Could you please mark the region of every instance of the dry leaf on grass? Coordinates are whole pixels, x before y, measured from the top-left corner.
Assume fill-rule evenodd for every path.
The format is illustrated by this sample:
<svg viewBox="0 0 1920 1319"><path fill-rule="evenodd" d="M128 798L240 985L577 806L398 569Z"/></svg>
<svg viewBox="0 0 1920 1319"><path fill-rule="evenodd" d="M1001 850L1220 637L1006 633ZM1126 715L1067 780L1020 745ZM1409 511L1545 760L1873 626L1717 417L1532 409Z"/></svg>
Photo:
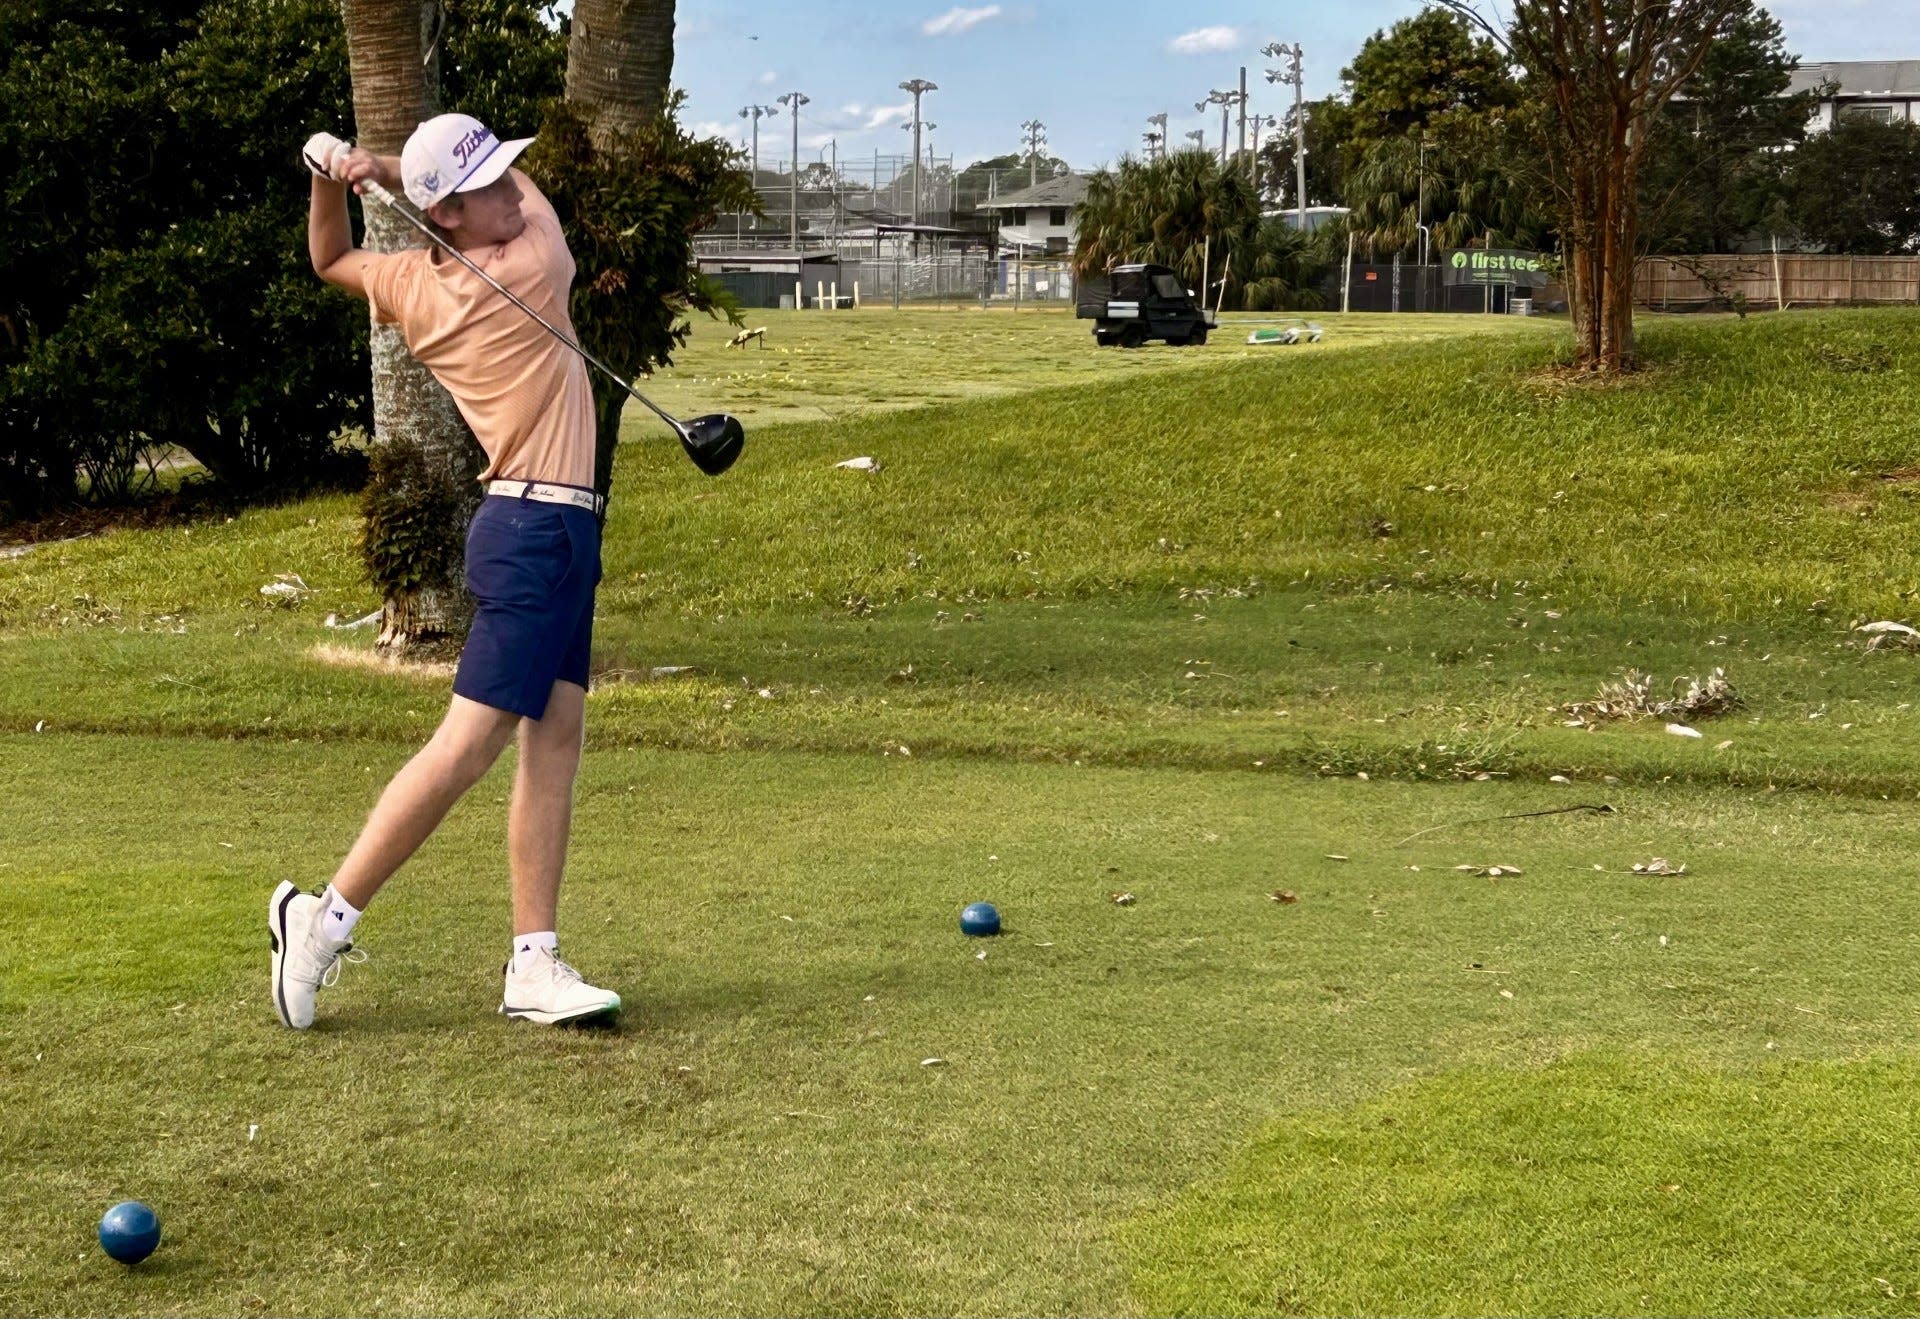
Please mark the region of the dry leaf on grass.
<svg viewBox="0 0 1920 1319"><path fill-rule="evenodd" d="M1110 895L1111 904L1122 906L1134 905L1137 901L1135 895L1130 892L1115 892Z"/></svg>
<svg viewBox="0 0 1920 1319"><path fill-rule="evenodd" d="M1870 634L1868 649L1892 648L1920 649L1920 631L1908 625L1892 621L1882 620L1861 625L1855 628L1856 632Z"/></svg>
<svg viewBox="0 0 1920 1319"><path fill-rule="evenodd" d="M1653 691L1654 676L1630 668L1615 682L1603 683L1594 699L1569 703L1563 709L1570 717L1566 726L1590 726L1609 721L1657 717L1666 719L1692 721L1727 714L1744 707L1745 702L1733 688L1722 669L1716 668L1703 680L1696 677L1676 677L1670 685L1671 691L1686 683L1685 691L1657 699Z"/></svg>
<svg viewBox="0 0 1920 1319"><path fill-rule="evenodd" d="M1633 864L1632 871L1636 874L1650 876L1679 876L1687 873L1687 868L1684 864L1676 865L1664 857L1656 857L1647 862Z"/></svg>
<svg viewBox="0 0 1920 1319"><path fill-rule="evenodd" d="M1454 867L1455 871L1472 873L1477 876L1493 878L1522 875L1523 871L1518 866L1504 865L1485 865L1464 864Z"/></svg>
<svg viewBox="0 0 1920 1319"><path fill-rule="evenodd" d="M1297 894L1290 890L1275 890L1268 894L1269 899L1275 902L1283 904L1297 904L1300 900Z"/></svg>

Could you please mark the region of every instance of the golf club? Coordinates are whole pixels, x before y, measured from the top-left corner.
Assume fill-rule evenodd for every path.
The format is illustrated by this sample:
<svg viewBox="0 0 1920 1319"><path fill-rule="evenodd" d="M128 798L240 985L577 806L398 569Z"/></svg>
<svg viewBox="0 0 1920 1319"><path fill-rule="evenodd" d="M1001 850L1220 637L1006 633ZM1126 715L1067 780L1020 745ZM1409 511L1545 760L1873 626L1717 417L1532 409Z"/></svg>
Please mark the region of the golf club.
<svg viewBox="0 0 1920 1319"><path fill-rule="evenodd" d="M374 197L513 303L556 338L670 426L679 437L689 458L708 476L719 476L736 461L744 445L744 430L740 422L729 414L709 414L683 422L667 413L518 296L511 292L435 231L427 221L402 204L380 183L369 178L358 185L363 193Z"/></svg>

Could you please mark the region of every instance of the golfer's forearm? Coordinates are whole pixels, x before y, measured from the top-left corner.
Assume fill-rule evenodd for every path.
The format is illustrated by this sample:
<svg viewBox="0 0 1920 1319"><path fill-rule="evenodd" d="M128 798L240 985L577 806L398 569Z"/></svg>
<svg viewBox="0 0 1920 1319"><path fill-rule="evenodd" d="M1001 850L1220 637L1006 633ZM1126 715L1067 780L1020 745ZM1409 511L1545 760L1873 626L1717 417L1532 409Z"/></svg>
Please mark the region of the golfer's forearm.
<svg viewBox="0 0 1920 1319"><path fill-rule="evenodd" d="M315 271L323 276L344 256L353 250L351 226L347 206L348 185L315 176L312 182L310 198L309 233L310 260ZM400 162L398 157L371 155L375 170L373 179L391 190L400 186Z"/></svg>
<svg viewBox="0 0 1920 1319"><path fill-rule="evenodd" d="M316 177L311 184L308 236L310 260L315 273L323 276L343 256L352 249L352 237L346 202L347 185Z"/></svg>

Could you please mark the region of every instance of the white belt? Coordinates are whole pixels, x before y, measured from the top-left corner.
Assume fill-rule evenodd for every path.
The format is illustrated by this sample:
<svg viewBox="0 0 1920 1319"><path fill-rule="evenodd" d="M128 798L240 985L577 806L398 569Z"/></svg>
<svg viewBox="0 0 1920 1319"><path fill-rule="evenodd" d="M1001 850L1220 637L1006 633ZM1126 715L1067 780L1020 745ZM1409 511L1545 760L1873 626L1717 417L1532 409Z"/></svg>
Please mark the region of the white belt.
<svg viewBox="0 0 1920 1319"><path fill-rule="evenodd" d="M583 489L569 486L511 480L495 480L487 483L486 494L575 506L598 514L604 509L604 497Z"/></svg>

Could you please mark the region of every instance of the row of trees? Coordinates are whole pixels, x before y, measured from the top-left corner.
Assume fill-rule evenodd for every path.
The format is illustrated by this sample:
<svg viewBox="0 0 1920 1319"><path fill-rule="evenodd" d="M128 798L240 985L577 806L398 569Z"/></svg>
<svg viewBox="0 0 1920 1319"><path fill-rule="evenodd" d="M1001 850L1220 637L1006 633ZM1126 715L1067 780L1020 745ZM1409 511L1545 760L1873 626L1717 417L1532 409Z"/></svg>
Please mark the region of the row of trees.
<svg viewBox="0 0 1920 1319"><path fill-rule="evenodd" d="M1554 106L1550 68L1564 66L1574 51L1502 46L1507 28L1477 24L1477 6L1460 4L1427 9L1371 37L1342 75L1342 92L1305 106L1309 198L1350 208L1355 236L1374 254L1417 251L1417 224L1427 224L1433 246L1548 246L1556 237L1552 178L1539 157ZM1663 70L1645 70L1673 87L1670 99L1646 119L1636 189L1641 244L1654 253L1726 252L1757 234L1776 234L1840 253L1920 252L1920 127L1844 118L1831 132L1808 133L1819 90L1787 94L1797 62L1772 15L1745 0L1728 6L1691 76L1674 84ZM1289 122L1262 147L1261 177L1291 182L1295 145ZM1636 13L1668 7L1615 3L1608 23L1619 32L1632 31ZM1519 11L1532 22L1515 33L1551 32L1552 4Z"/></svg>
<svg viewBox="0 0 1920 1319"><path fill-rule="evenodd" d="M1343 75L1345 93L1311 105L1306 123L1310 191L1348 206L1346 229L1371 255L1472 246L1554 249L1569 297L1580 369L1611 374L1634 367L1632 279L1638 257L1650 250L1720 251L1762 226L1791 229L1838 252L1920 250L1920 128L1850 121L1810 138L1806 129L1820 92L1787 95L1795 65L1776 21L1750 0L1516 0L1503 10L1472 0L1432 0L1429 7L1369 40ZM1190 266L1196 234L1214 254L1231 250L1246 270L1274 266L1274 243L1248 221L1225 180L1194 181L1191 197L1177 191L1183 173L1206 174L1202 152L1170 155L1161 169L1128 161L1096 179L1077 257L1084 271L1120 258ZM1294 178L1294 135L1285 130L1268 141L1261 178Z"/></svg>

